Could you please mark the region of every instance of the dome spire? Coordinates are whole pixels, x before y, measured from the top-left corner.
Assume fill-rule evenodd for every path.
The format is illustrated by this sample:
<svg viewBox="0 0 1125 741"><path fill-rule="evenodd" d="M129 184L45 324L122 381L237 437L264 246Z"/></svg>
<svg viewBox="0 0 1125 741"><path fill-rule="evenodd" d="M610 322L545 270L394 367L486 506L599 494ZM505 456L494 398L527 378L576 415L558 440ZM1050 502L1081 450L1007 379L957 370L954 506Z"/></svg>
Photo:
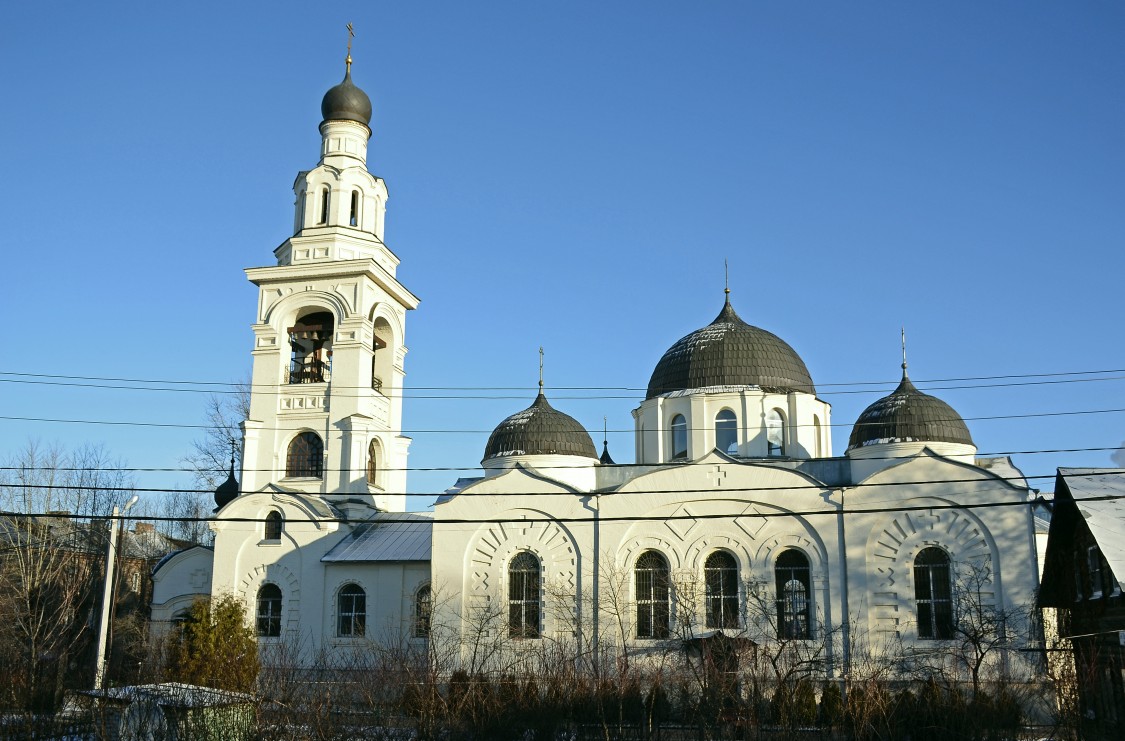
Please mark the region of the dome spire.
<svg viewBox="0 0 1125 741"><path fill-rule="evenodd" d="M371 120L372 108L370 99L364 91L354 85L351 79L350 70L352 63L351 44L354 33L352 24L347 24L348 36L347 51L345 59L345 75L342 82L330 89L325 95L321 104L323 122L332 121L354 121L369 126Z"/></svg>
<svg viewBox="0 0 1125 741"><path fill-rule="evenodd" d="M539 381L538 379L539 394L543 396L544 382L543 378L544 358L544 351L541 345L538 350L539 354Z"/></svg>
<svg viewBox="0 0 1125 741"><path fill-rule="evenodd" d="M724 288L725 302L728 306L730 304L729 273L728 259L724 258Z"/></svg>
<svg viewBox="0 0 1125 741"><path fill-rule="evenodd" d="M348 23L346 27L348 32L347 51L345 62L346 64L346 76L350 76L350 69L352 62L352 58L350 52L353 39L355 35L352 23Z"/></svg>
<svg viewBox="0 0 1125 741"><path fill-rule="evenodd" d="M613 465L614 462L608 451L608 428L607 417L603 415L603 451L599 459L599 462L604 465Z"/></svg>
<svg viewBox="0 0 1125 741"><path fill-rule="evenodd" d="M229 474L227 479L214 491L214 498L217 506L216 511L232 501L239 495L239 484L235 476L234 468L236 458L237 442L232 436L229 441L231 448L231 456Z"/></svg>
<svg viewBox="0 0 1125 741"><path fill-rule="evenodd" d="M901 330L902 363L901 366L903 373L903 379L907 379L907 363L906 350L905 329L903 324Z"/></svg>

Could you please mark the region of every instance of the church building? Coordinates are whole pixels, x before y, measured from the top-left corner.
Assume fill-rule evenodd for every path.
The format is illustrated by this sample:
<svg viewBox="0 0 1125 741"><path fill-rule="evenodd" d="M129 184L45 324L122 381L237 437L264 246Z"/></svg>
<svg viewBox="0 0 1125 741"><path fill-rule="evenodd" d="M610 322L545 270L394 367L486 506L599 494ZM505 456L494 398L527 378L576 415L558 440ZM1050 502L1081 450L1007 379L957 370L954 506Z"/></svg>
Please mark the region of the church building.
<svg viewBox="0 0 1125 741"><path fill-rule="evenodd" d="M544 393L496 425L482 452L482 477L457 481L426 514L405 512L409 441L401 432L407 321L420 300L395 277L399 259L383 241L388 188L366 169L372 102L352 81L350 55L344 79L323 97L319 163L296 176L293 235L274 251L276 264L245 271L257 291L250 414L243 424L242 469L217 491L213 548L197 546L168 557L154 572L153 622L170 625L199 597L232 594L244 601L261 643L322 655L389 638L424 643L439 626L468 643L488 620L487 633L518 643L547 639L579 641L596 655L638 654L721 632L759 642L770 636L810 642L860 635L923 646L954 637L967 576L973 577L971 599L991 610L1012 612L1033 603L1038 580L1029 484L1007 458L980 458L964 420L948 404L914 387L903 361L901 384L859 415L842 456L832 453L830 404L820 399L810 372L792 345L739 317L730 293L692 311L715 319L670 345L652 372L643 401L633 411L634 463L615 463L577 421L552 405ZM850 640L831 642L846 663Z"/></svg>

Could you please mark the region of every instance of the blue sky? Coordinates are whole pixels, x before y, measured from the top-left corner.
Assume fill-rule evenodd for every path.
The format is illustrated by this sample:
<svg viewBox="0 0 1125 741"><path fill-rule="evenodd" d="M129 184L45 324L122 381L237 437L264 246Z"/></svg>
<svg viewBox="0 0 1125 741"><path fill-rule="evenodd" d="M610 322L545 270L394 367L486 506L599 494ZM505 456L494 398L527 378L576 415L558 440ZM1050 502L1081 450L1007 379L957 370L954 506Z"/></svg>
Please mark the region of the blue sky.
<svg viewBox="0 0 1125 741"><path fill-rule="evenodd" d="M408 322L406 429L413 436L412 467L476 466L491 427L533 398L540 344L545 347L548 395L600 438L603 415L616 459L632 461L631 416L658 358L676 339L711 320L722 305L723 259L729 259L733 302L744 320L779 334L799 352L833 411L835 452L842 455L851 424L866 405L893 387L899 372L899 326L906 325L912 379L933 391L965 416L981 453L1121 446L1125 413L985 418L1125 408L1122 276L1125 271L1125 5L1107 2L615 3L365 3L349 16L332 4L198 3L8 3L0 12L0 71L6 103L0 120L5 312L12 342L0 366L0 452L15 452L31 438L71 446L99 442L134 468L176 467L198 429L25 421L32 418L201 424L204 394L28 384L16 373L226 382L248 375L255 294L241 270L267 264L291 228L293 176L317 162L320 97L342 77L346 22L356 25L354 78L375 103L369 167L389 184L387 242L402 260L398 277L423 300ZM1111 466L1111 450L1014 456L1027 475L1051 474L1057 465ZM1036 379L1069 382L980 388L997 381L928 383L931 379L1103 371L1116 373ZM457 472L412 472L412 504L422 508ZM140 473L145 486L183 486L185 474ZM466 393L465 386L516 389Z"/></svg>

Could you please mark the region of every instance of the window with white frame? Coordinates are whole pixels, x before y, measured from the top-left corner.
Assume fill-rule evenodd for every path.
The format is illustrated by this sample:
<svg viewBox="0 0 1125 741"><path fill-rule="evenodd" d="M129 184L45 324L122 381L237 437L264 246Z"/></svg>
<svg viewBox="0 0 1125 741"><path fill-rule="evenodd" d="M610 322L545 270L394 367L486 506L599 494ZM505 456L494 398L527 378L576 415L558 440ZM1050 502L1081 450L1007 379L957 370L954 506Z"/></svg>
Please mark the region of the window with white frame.
<svg viewBox="0 0 1125 741"><path fill-rule="evenodd" d="M954 630L952 589L949 557L942 549L935 547L926 547L915 558L913 572L915 583L918 635L920 639L944 640L952 638Z"/></svg>
<svg viewBox="0 0 1125 741"><path fill-rule="evenodd" d="M296 436L291 442L287 451L286 464L286 477L293 478L321 478L322 474L324 449L322 441L316 433L308 431Z"/></svg>
<svg viewBox="0 0 1125 741"><path fill-rule="evenodd" d="M729 409L723 409L717 415L715 421L715 449L730 455L736 455L738 451L737 428L737 419L735 413Z"/></svg>
<svg viewBox="0 0 1125 741"><path fill-rule="evenodd" d="M415 637L424 638L429 637L431 629L432 611L432 591L430 585L424 585L416 591L414 600L413 633Z"/></svg>
<svg viewBox="0 0 1125 741"><path fill-rule="evenodd" d="M740 624L739 618L738 569L735 559L729 552L717 551L708 556L704 567L706 622L707 628L738 628Z"/></svg>
<svg viewBox="0 0 1125 741"><path fill-rule="evenodd" d="M664 556L656 551L650 550L645 552L637 559L634 569L636 608L636 638L663 639L670 635L670 573L668 563Z"/></svg>
<svg viewBox="0 0 1125 741"><path fill-rule="evenodd" d="M281 621L282 593L279 587L274 584L268 583L263 585L258 589L257 598L256 627L258 637L278 637L281 633Z"/></svg>
<svg viewBox="0 0 1125 741"><path fill-rule="evenodd" d="M539 559L530 551L521 551L510 561L508 570L509 612L508 624L510 638L540 638L541 568Z"/></svg>
<svg viewBox="0 0 1125 741"><path fill-rule="evenodd" d="M767 455L771 457L785 456L785 443L784 418L781 412L777 409L773 409L766 415L766 425Z"/></svg>
<svg viewBox="0 0 1125 741"><path fill-rule="evenodd" d="M775 566L778 630L779 637L785 639L806 639L811 637L810 616L810 570L808 557L799 550L790 549L783 552L778 558Z"/></svg>
<svg viewBox="0 0 1125 741"><path fill-rule="evenodd" d="M266 516L264 524L264 528L263 539L267 541L280 541L283 530L283 516L278 510L271 510Z"/></svg>
<svg viewBox="0 0 1125 741"><path fill-rule="evenodd" d="M688 444L687 423L684 416L677 414L672 418L670 427L671 431L671 460L682 460L687 458L688 450Z"/></svg>
<svg viewBox="0 0 1125 741"><path fill-rule="evenodd" d="M366 593L360 586L352 583L346 585L340 590L337 600L337 635L341 637L361 637L365 635L366 615Z"/></svg>

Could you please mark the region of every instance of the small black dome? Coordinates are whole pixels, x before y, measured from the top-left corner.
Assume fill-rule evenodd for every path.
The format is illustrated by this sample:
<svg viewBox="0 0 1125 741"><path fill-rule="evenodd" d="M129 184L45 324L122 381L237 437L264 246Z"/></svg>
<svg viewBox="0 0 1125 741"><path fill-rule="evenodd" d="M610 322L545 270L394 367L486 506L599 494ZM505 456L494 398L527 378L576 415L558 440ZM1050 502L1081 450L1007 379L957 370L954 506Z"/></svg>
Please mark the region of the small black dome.
<svg viewBox="0 0 1125 741"><path fill-rule="evenodd" d="M227 479L217 487L214 493L214 497L217 507L216 509L221 509L236 498L239 493L239 484L234 475L233 465Z"/></svg>
<svg viewBox="0 0 1125 741"><path fill-rule="evenodd" d="M944 442L974 445L965 422L952 407L942 400L919 391L912 383L904 371L903 378L896 390L889 395L874 402L863 411L854 426L850 436L848 450L876 444L911 442Z"/></svg>
<svg viewBox="0 0 1125 741"><path fill-rule="evenodd" d="M547 454L571 455L597 459L598 454L589 434L576 419L551 407L541 391L531 406L506 418L497 426L489 437L484 455L484 460L507 456Z"/></svg>
<svg viewBox="0 0 1125 741"><path fill-rule="evenodd" d="M372 114L372 105L370 99L364 91L353 84L351 80L349 67L342 82L328 90L323 98L321 108L324 121L335 120L349 120L369 125Z"/></svg>
<svg viewBox="0 0 1125 741"><path fill-rule="evenodd" d="M746 323L735 313L728 299L720 313L712 323L681 338L660 359L650 379L646 400L671 392L716 386L757 386L770 391L815 393L813 382L803 361L789 345L774 334Z"/></svg>

